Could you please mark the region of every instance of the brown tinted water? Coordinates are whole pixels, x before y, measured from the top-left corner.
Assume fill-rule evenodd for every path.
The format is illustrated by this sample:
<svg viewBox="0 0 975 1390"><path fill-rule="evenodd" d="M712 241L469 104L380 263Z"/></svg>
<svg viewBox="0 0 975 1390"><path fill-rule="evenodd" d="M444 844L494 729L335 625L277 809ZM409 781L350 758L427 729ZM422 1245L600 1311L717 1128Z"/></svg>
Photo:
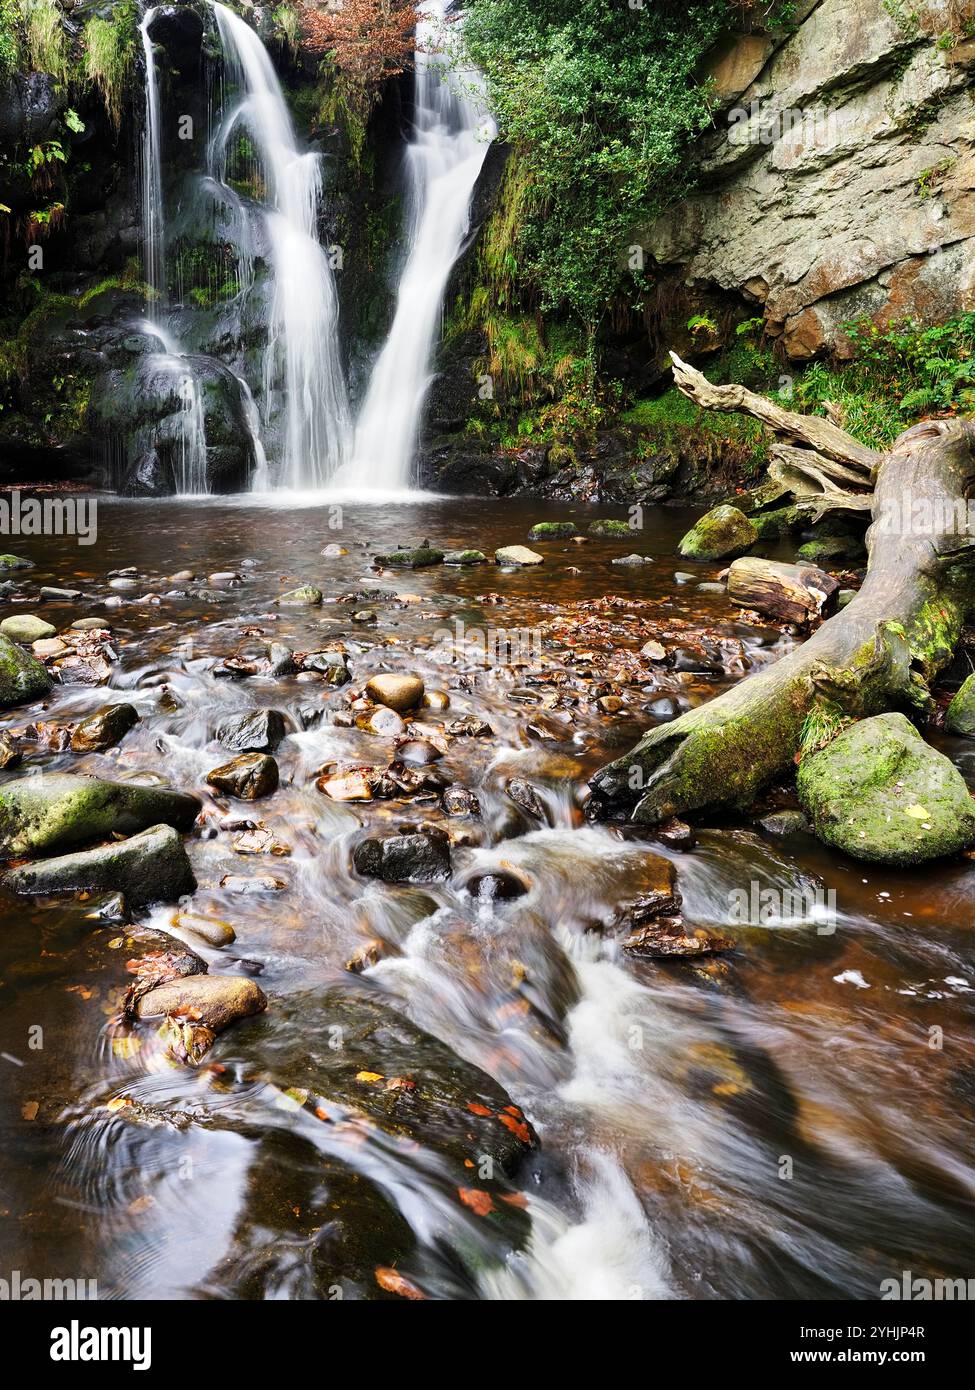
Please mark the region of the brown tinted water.
<svg viewBox="0 0 975 1390"><path fill-rule="evenodd" d="M585 778L653 721L645 706L661 696L693 704L788 648L787 636L739 621L706 566L681 583L675 551L689 515L660 509L631 540L543 543L544 566L505 573L495 565L374 574L371 556L428 538L443 549L524 543L533 520L591 519L588 509L473 501L344 508L344 513L251 500L130 504L103 501L95 547L59 537L8 543L37 566L14 576L27 603L4 601L4 612L40 611L60 628L82 616L105 615L121 656L108 687L59 686L43 705L6 712L4 727L20 729L33 718L68 723L112 699L135 703L142 721L108 754L81 756L35 745L8 779L34 767L165 782L203 797L205 814L188 847L199 884L191 909L233 923L237 942L217 950L193 941L213 972L256 972L270 1008L220 1035L201 1067L173 1063L148 1024L121 1030L116 1021L136 921L172 931L173 905L119 922L91 920L92 903L0 898L0 1029L3 1165L0 1175L0 1276L96 1279L101 1297L395 1297L375 1275L393 1266L431 1298L878 1297L881 1279L913 1274L971 1277L975 1070L972 865L963 860L905 874L858 865L827 852L804 833L776 839L748 821L705 829L686 853L623 828L585 823ZM334 723L344 692L294 678L216 679L215 667L259 634L305 652L344 642L356 685L378 670L414 672L450 695L451 711L425 721L480 716L492 735L453 739L438 769L479 796L481 816L448 822L436 800L338 804L315 789L316 773L328 762L389 762L392 741ZM384 1079L426 1070L465 1095L480 1069L502 1086L541 1139L514 1177L480 1172L478 1148L397 1098L381 1125L329 1085L340 997L354 1013L381 1004L392 1010L359 1059ZM653 854L675 862L686 920L732 934L736 950L707 962L642 962L623 954L613 920L646 887ZM258 705L282 710L294 731L280 747L281 790L253 805L215 799L203 779L226 755L213 738L219 719ZM365 829L446 825L454 835L452 879L420 886L375 884L351 870L351 850ZM709 678L662 669L629 682L606 667L663 631L671 648L703 627L727 674ZM729 921L733 893L835 893L834 915L750 926ZM522 665L493 667L443 637L521 630ZM261 821L290 854L239 856L226 814ZM519 873L530 891L507 902L472 897L463 886L475 870ZM167 579L181 569L242 575L219 602ZM521 813L503 789L513 775L533 783L544 807L543 822ZM276 596L302 582L325 591L322 608L274 608ZM106 611L110 570L137 565L139 586ZM272 875L283 887L243 895L220 885L225 875ZM383 941L383 959L357 977L344 964L371 938ZM40 583L82 588L81 601L36 604ZM975 780L975 753L962 741L942 745ZM494 1192L488 1215L459 1197L459 1188ZM638 569L610 564L631 549L654 557ZM609 714L594 701L608 689L624 702ZM352 611L369 607L377 623L353 624ZM324 559L327 543L345 545L348 556Z"/></svg>

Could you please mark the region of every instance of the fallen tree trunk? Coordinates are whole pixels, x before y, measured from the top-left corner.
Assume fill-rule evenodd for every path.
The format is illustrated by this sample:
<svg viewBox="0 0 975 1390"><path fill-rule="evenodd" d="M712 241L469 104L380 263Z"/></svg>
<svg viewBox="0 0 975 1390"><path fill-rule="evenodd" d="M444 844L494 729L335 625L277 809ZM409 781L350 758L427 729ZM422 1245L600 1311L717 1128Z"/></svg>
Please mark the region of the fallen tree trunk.
<svg viewBox="0 0 975 1390"><path fill-rule="evenodd" d="M728 596L732 602L793 624L804 624L835 609L840 584L834 577L815 566L791 564L747 556L733 562L728 573Z"/></svg>
<svg viewBox="0 0 975 1390"><path fill-rule="evenodd" d="M653 824L687 812L745 808L767 782L790 771L814 710L826 720L929 705L928 681L949 661L975 594L970 568L975 557L975 529L969 519L968 499L975 481L975 423L958 419L927 422L911 428L875 463L834 424L784 413L739 387L710 387L705 402L712 408L746 410L795 439L805 441L876 481L872 501L873 523L867 536L870 567L858 596L792 653L705 705L649 732L627 755L602 768L592 779L594 814L631 806L633 820ZM675 372L681 388L702 404L700 383Z"/></svg>

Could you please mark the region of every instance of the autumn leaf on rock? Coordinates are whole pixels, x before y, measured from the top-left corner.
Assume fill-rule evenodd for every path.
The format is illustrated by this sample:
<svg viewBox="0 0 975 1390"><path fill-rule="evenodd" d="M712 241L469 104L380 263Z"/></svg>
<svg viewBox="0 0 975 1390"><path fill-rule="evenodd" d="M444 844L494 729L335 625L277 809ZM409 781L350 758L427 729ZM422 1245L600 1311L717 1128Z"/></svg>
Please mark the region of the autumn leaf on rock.
<svg viewBox="0 0 975 1390"><path fill-rule="evenodd" d="M414 1301L425 1300L426 1296L415 1284L393 1268L380 1266L375 1269L375 1277L378 1284L383 1290Z"/></svg>
<svg viewBox="0 0 975 1390"><path fill-rule="evenodd" d="M491 1213L494 1209L493 1201L489 1193L479 1189L466 1188L460 1187L457 1192L462 1203L478 1215L484 1217Z"/></svg>

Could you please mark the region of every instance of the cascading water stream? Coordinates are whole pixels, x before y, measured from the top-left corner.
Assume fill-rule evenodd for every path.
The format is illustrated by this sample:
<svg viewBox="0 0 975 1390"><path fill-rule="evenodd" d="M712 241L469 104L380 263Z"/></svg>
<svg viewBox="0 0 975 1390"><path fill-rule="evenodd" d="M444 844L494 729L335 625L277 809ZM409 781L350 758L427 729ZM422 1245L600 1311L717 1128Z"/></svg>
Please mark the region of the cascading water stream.
<svg viewBox="0 0 975 1390"><path fill-rule="evenodd" d="M141 173L145 279L151 291L147 310L149 321L155 321L158 303L164 287L163 241L164 235L164 213L161 172L161 122L158 78L154 46L147 30L158 10L152 7L145 14L139 27L145 61L145 109L141 148Z"/></svg>
<svg viewBox="0 0 975 1390"><path fill-rule="evenodd" d="M257 34L225 6L212 3L223 54L225 85L240 91L239 101L225 113L211 148L211 172L223 184L230 141L242 125L256 151L267 192L265 216L274 274L270 332L264 363L264 417L267 421L279 400L284 414L284 455L280 481L297 490L319 489L328 483L349 455L351 426L338 342L338 306L332 270L317 233L322 187L320 156L298 149L290 116L271 59ZM255 484L267 486L260 468Z"/></svg>
<svg viewBox="0 0 975 1390"><path fill-rule="evenodd" d="M145 330L160 339L163 345L161 360L174 372L180 407L178 450L172 465L177 494L199 495L208 493L205 417L201 390L192 366L179 342L159 323L166 296L165 231L165 212L162 188L162 124L158 73L153 42L148 30L158 10L151 8L145 14L139 27L142 40L145 65L145 110L141 152L141 171L145 277L149 290Z"/></svg>
<svg viewBox="0 0 975 1390"><path fill-rule="evenodd" d="M430 0L417 27L414 134L406 153L408 188L408 251L399 286L395 313L389 336L377 360L357 425L353 459L343 480L360 490L394 490L408 488L422 410L431 380L431 364L448 278L468 232L471 195L496 129L484 109L471 95L479 86L476 72L457 73L447 80L445 54L449 57L444 19L447 6L443 0Z"/></svg>

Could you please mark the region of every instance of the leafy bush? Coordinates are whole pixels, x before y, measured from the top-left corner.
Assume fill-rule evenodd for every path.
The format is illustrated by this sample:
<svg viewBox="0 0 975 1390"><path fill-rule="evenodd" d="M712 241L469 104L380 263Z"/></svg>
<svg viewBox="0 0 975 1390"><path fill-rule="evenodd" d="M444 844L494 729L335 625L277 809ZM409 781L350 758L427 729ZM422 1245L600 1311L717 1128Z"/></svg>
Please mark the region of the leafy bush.
<svg viewBox="0 0 975 1390"><path fill-rule="evenodd" d="M516 147L527 194L511 246L521 274L545 310L570 308L592 332L617 284L632 235L688 186L684 156L688 140L709 122L709 92L695 77L699 60L731 18L727 0L654 0L638 10L615 0L471 0L463 28L467 56L483 71L501 136Z"/></svg>
<svg viewBox="0 0 975 1390"><path fill-rule="evenodd" d="M882 328L868 319L844 325L855 355L849 363L840 365L812 364L795 382L793 400L785 403L813 413L825 413L826 401L840 408L846 430L866 444L879 448L886 447L905 429L925 415L975 411L975 312L955 316L939 326L923 327L911 318Z"/></svg>

